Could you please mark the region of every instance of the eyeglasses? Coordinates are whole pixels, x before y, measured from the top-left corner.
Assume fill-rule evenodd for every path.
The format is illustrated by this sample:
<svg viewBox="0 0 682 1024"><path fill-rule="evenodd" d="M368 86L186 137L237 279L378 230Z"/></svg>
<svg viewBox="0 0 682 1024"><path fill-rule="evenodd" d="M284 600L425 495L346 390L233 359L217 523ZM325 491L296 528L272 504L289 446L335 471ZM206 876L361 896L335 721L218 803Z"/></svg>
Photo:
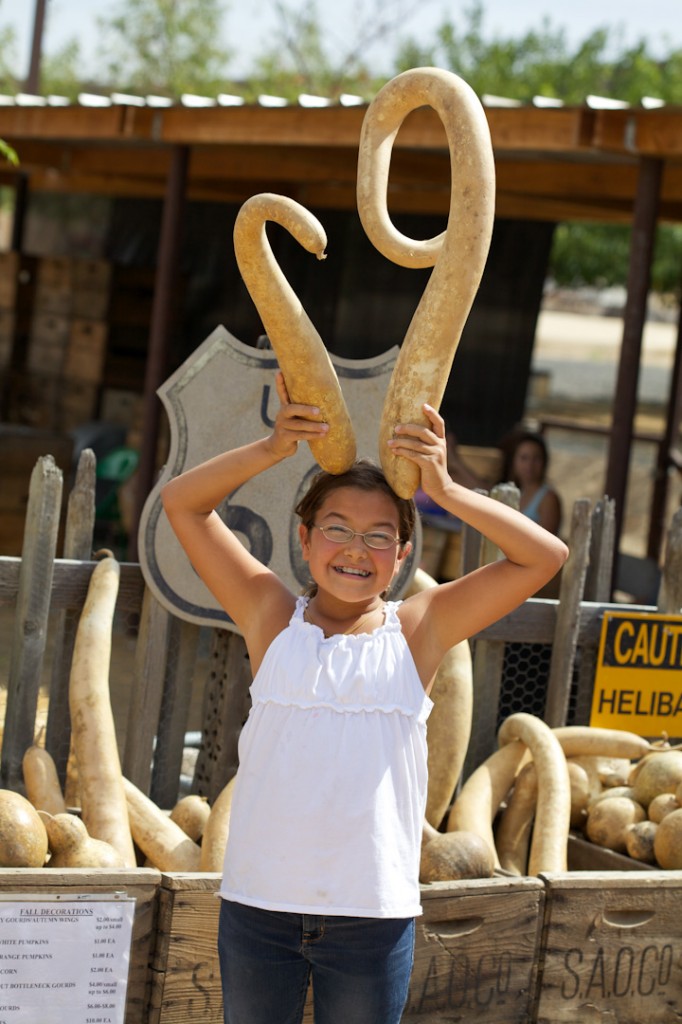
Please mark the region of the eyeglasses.
<svg viewBox="0 0 682 1024"><path fill-rule="evenodd" d="M339 544L349 543L355 537L361 537L367 546L374 549L385 550L400 542L400 538L394 537L387 533L379 531L372 531L365 533L361 533L341 524L332 524L323 526L313 525L323 533L327 540Z"/></svg>

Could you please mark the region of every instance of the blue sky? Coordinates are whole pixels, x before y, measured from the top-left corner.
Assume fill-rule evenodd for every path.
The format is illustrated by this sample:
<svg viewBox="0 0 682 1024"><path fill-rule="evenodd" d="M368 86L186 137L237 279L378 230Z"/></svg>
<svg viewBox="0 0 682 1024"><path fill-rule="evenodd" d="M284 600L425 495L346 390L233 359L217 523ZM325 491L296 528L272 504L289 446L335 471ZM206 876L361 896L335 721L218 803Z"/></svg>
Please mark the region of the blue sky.
<svg viewBox="0 0 682 1024"><path fill-rule="evenodd" d="M547 0L483 0L486 28L490 34L516 35L539 25L544 16L548 16L553 26L565 28L571 40L581 39L597 27L621 27L625 42L631 43L644 36L656 52L682 47L682 0L571 0L570 4L561 4ZM93 52L97 40L96 19L114 10L118 0L48 0L48 20L44 43L47 52L58 48L71 38L78 37L85 55ZM269 0L231 0L225 22L225 38L231 47L238 45L243 56L229 67L234 74L247 69L253 56L267 45L269 31L275 21ZM432 38L436 27L448 16L456 21L457 15L470 6L470 0L420 0L412 5L413 15L404 20L401 37L411 36L423 42ZM363 0L318 0L317 7L331 39L338 41L341 48L352 41L358 12L363 6ZM13 25L19 37L18 72L28 69L35 0L0 0L0 26ZM370 53L381 72L395 46L395 40L389 48L377 46Z"/></svg>

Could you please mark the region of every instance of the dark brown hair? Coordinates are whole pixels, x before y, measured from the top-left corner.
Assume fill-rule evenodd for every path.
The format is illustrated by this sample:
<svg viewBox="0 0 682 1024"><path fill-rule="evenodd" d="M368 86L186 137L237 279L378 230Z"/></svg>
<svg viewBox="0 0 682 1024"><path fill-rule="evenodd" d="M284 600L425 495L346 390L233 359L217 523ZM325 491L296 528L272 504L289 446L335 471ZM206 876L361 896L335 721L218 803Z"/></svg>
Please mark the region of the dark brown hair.
<svg viewBox="0 0 682 1024"><path fill-rule="evenodd" d="M549 462L549 451L544 437L539 433L528 430L521 430L512 434L503 445L504 455L503 482L514 482L513 467L515 456L520 446L525 443L532 443L539 449L542 457L542 480L546 478Z"/></svg>
<svg viewBox="0 0 682 1024"><path fill-rule="evenodd" d="M411 538L415 526L416 510L413 500L401 498L393 491L380 468L368 459L359 459L346 472L336 475L323 471L316 474L307 492L295 507L295 511L305 526L311 528L314 524L315 515L329 494L342 487L353 487L367 491L379 491L387 495L393 502L397 510L399 519L398 534L401 545L405 545Z"/></svg>

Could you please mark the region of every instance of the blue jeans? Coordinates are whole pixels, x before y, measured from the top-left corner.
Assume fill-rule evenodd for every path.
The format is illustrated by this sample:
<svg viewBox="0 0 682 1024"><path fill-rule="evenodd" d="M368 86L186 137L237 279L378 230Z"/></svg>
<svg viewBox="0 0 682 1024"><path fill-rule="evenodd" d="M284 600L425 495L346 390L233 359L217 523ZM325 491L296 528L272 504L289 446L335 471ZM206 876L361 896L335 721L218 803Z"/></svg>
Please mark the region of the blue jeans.
<svg viewBox="0 0 682 1024"><path fill-rule="evenodd" d="M302 1019L309 980L312 976L315 1024L399 1024L407 999L413 960L415 926L414 919L384 919L332 916L312 916L264 910L221 899L218 940L225 1024L298 1024Z"/></svg>

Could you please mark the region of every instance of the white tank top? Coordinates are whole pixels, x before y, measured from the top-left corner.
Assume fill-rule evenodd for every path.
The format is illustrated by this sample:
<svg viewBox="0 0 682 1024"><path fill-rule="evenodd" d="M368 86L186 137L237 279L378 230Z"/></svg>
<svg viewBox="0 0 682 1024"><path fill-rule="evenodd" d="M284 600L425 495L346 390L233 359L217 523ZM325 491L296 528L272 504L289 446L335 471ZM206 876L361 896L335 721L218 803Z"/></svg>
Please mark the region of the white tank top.
<svg viewBox="0 0 682 1024"><path fill-rule="evenodd" d="M398 602L387 602L384 624L370 634L324 636L323 631L302 618L308 598L299 597L289 625L272 641L251 687L252 708L239 740L239 770L234 794L221 890L222 897L259 908L307 914L405 918L421 914L418 873L427 784L426 721L433 704L425 693L397 616Z"/></svg>

